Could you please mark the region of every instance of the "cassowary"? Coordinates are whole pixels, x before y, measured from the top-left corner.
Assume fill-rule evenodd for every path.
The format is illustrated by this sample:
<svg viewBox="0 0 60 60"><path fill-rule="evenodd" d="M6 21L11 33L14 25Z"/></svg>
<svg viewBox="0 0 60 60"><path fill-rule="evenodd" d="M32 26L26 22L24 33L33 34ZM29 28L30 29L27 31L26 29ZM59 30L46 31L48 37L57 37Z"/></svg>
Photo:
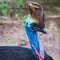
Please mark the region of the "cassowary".
<svg viewBox="0 0 60 60"><path fill-rule="evenodd" d="M30 45L31 45L31 49L25 48L24 47L18 47L18 46L13 47L13 46L0 46L0 60L53 60L49 55L46 54L45 50L44 50L43 46L39 38L38 38L37 31L39 31L42 32L46 34L46 31L44 30L45 25L44 25L44 14L43 11L42 11L43 9L40 7L40 5L36 3L31 2L29 5L30 15L26 18L26 21L25 21L25 29L26 29L26 32L30 42ZM37 14L39 15L37 16ZM41 18L40 18L41 15ZM42 9L42 10L41 9ZM37 13L38 12L38 13Z"/></svg>
<svg viewBox="0 0 60 60"><path fill-rule="evenodd" d="M35 57L40 60L54 60L49 56L47 55L41 42L39 38L38 37L37 31L41 32L45 34L47 33L44 29L45 25L45 21L43 20L45 20L45 16L43 8L41 5L35 2L30 2L29 5L30 15L28 15L28 17L26 19L25 24L26 32L30 42L32 52Z"/></svg>

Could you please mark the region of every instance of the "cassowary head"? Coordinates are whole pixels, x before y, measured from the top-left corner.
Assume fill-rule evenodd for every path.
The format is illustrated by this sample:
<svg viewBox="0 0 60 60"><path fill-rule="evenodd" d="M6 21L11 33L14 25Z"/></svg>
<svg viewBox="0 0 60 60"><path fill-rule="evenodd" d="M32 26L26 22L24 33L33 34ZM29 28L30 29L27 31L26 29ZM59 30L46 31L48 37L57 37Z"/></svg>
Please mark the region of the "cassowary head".
<svg viewBox="0 0 60 60"><path fill-rule="evenodd" d="M45 26L44 19L45 21L45 16L43 8L41 5L35 2L30 2L29 5L30 14L33 19L36 20L39 28L43 29Z"/></svg>

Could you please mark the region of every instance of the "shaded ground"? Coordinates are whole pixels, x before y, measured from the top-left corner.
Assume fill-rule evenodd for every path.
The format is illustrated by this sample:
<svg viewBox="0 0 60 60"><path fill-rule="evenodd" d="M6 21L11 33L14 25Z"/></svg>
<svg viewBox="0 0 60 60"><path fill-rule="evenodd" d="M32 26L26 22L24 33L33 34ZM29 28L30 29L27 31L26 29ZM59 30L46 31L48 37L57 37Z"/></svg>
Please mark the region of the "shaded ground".
<svg viewBox="0 0 60 60"><path fill-rule="evenodd" d="M13 46L11 45L17 46L17 45L30 48L30 45L27 37L25 31L24 26L21 21L20 23L16 21L12 21L11 23L11 21L8 23L9 22L5 23L7 22L3 22L3 24L0 24L0 46L6 46L4 45L9 46ZM39 38L40 38L45 48L46 52L54 58L54 60L59 60L60 56L59 58L60 54L59 56L59 49L60 51L59 47L60 33L60 19L50 19L45 22L47 22L46 25L47 35L41 33L37 33L39 34Z"/></svg>

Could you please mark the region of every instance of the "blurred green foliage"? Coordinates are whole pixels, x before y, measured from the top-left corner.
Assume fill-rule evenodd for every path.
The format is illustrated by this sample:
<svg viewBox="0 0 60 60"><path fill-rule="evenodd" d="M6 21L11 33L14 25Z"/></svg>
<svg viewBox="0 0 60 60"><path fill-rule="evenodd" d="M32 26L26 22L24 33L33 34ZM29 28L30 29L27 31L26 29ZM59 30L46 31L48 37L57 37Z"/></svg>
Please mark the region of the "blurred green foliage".
<svg viewBox="0 0 60 60"><path fill-rule="evenodd" d="M14 11L17 11L15 12L15 16L23 16L24 13L26 12L23 12L23 9L24 7L27 7L26 3L25 2L26 2L26 0L10 0L10 1L7 1L7 0L0 2L0 16L2 15L2 16L6 16L9 15L10 12L12 8ZM54 0L41 0L42 4L44 5L45 8L49 9L49 10L53 10L53 8L52 5L50 3L52 3L52 4L54 3ZM57 8L57 7L55 8L58 13L60 14L60 8ZM46 5L49 4L49 5ZM39 0L38 0L39 1ZM50 5L50 6L49 5ZM23 13L23 14L22 13Z"/></svg>
<svg viewBox="0 0 60 60"><path fill-rule="evenodd" d="M9 10L9 6L5 0L4 2L0 2L0 15L7 15Z"/></svg>
<svg viewBox="0 0 60 60"><path fill-rule="evenodd" d="M11 8L12 9L17 9L21 10L24 6L25 4L25 0L11 0L11 2L5 1L0 2L0 15L5 15L3 16L7 15L8 15L8 14ZM20 13L20 12L19 11L19 13Z"/></svg>
<svg viewBox="0 0 60 60"><path fill-rule="evenodd" d="M18 7L23 8L25 3L25 0L18 0L17 3L18 3Z"/></svg>
<svg viewBox="0 0 60 60"><path fill-rule="evenodd" d="M58 13L60 16L60 7L54 7L55 9Z"/></svg>
<svg viewBox="0 0 60 60"><path fill-rule="evenodd" d="M28 15L25 15L23 18L24 22L28 17Z"/></svg>
<svg viewBox="0 0 60 60"><path fill-rule="evenodd" d="M4 37L6 38L3 38L3 39L7 46L8 42L9 43L13 45L18 45L19 41L18 43L18 40L12 40L8 38Z"/></svg>
<svg viewBox="0 0 60 60"><path fill-rule="evenodd" d="M55 23L51 21L49 26L52 36L51 40L53 40L54 42L57 32L57 27Z"/></svg>

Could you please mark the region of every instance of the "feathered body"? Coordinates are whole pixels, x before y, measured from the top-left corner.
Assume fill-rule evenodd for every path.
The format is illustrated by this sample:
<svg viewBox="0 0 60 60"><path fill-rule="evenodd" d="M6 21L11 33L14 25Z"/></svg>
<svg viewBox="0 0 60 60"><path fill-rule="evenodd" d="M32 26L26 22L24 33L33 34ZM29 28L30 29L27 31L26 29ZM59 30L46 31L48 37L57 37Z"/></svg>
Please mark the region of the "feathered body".
<svg viewBox="0 0 60 60"><path fill-rule="evenodd" d="M18 46L0 46L0 60L39 60L33 56L31 50L30 49Z"/></svg>

